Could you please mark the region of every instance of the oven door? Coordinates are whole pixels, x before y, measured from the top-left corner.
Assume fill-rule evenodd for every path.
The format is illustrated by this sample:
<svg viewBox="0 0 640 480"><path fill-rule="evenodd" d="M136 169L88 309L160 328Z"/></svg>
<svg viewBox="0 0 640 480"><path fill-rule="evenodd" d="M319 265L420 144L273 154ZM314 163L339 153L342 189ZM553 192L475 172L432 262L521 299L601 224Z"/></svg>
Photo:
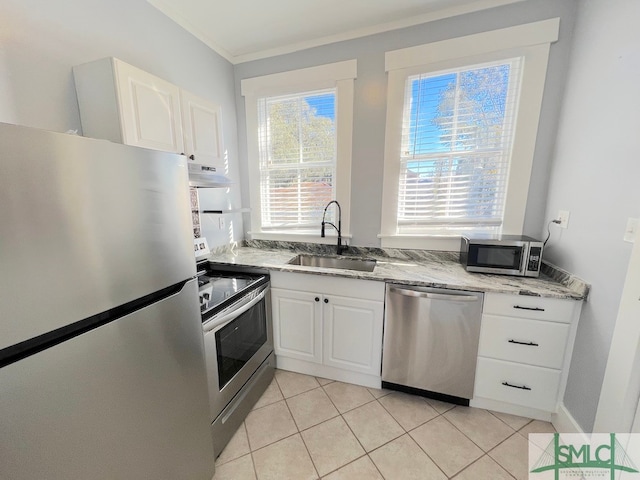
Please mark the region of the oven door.
<svg viewBox="0 0 640 480"><path fill-rule="evenodd" d="M527 256L527 244L523 242L515 242L511 244L492 244L470 243L468 248L467 267L467 271L477 272L492 273L512 275L523 275L523 262Z"/></svg>
<svg viewBox="0 0 640 480"><path fill-rule="evenodd" d="M206 362L210 398L211 422L216 418L273 350L273 339L271 317L270 287L268 283L246 295L236 303L219 313L203 324Z"/></svg>

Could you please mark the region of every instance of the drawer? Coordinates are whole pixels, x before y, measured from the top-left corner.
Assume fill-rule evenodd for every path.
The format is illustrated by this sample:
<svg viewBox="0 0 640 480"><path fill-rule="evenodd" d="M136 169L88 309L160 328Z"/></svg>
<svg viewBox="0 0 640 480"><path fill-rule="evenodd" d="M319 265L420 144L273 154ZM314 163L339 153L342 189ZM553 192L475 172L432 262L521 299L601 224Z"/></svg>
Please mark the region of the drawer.
<svg viewBox="0 0 640 480"><path fill-rule="evenodd" d="M512 363L504 361L479 357L477 366L476 375L474 397L481 397L551 412L556 412L557 399L561 372L558 370Z"/></svg>
<svg viewBox="0 0 640 480"><path fill-rule="evenodd" d="M562 369L566 343L569 333L570 324L489 315L485 314L482 318L482 323L479 347L479 355L493 358L551 368Z"/></svg>
<svg viewBox="0 0 640 480"><path fill-rule="evenodd" d="M484 298L484 302L483 313L497 315L501 315L510 317L525 318L550 321L566 323L570 323L573 317L576 301L565 299L547 298L507 294L487 293Z"/></svg>

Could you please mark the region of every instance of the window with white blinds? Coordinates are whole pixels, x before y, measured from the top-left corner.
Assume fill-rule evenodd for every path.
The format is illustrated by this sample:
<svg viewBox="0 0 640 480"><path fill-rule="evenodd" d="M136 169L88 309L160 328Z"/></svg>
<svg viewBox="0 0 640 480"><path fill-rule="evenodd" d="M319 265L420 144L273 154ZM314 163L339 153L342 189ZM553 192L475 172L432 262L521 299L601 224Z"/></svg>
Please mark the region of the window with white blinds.
<svg viewBox="0 0 640 480"><path fill-rule="evenodd" d="M275 230L280 231L319 230L324 208L336 195L335 189L337 142L336 129L336 89L332 88L287 95L258 98L258 140L261 211L261 226L263 231ZM333 209L327 212L327 220L332 221Z"/></svg>
<svg viewBox="0 0 640 480"><path fill-rule="evenodd" d="M502 227L518 100L521 81L522 58L512 58L498 62L470 65L456 69L408 76L406 80L403 111L397 210L397 232L401 234L424 233L454 233L458 231L498 232Z"/></svg>
<svg viewBox="0 0 640 480"><path fill-rule="evenodd" d="M535 162L537 136L551 44L558 40L560 19L554 18L385 52L385 69L387 73L387 109L380 239L382 248L413 248L453 251L459 248L461 234L495 233L522 235L527 211L538 207L528 202L530 182Z"/></svg>
<svg viewBox="0 0 640 480"><path fill-rule="evenodd" d="M249 192L250 208L250 223L246 229L247 238L261 240L331 243L335 242L333 229L328 230L325 237L321 237L321 225L324 209L333 199L341 204L342 236L346 239L350 238L350 204L354 85L357 74L357 60L343 61L249 78L241 79L241 93L245 100ZM326 220L335 223L336 207L327 210Z"/></svg>

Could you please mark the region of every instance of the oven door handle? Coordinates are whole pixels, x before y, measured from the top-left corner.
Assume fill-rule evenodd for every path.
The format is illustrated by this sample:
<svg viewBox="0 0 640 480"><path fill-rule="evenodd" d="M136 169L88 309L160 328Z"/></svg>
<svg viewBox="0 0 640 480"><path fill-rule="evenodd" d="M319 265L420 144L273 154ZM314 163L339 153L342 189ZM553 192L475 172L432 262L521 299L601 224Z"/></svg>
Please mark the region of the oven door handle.
<svg viewBox="0 0 640 480"><path fill-rule="evenodd" d="M218 318L214 318L204 324L203 325L203 330L205 333L213 330L230 322L244 313L250 309L258 303L263 300L266 294L267 290L265 289L253 299L249 302L237 309L229 313Z"/></svg>

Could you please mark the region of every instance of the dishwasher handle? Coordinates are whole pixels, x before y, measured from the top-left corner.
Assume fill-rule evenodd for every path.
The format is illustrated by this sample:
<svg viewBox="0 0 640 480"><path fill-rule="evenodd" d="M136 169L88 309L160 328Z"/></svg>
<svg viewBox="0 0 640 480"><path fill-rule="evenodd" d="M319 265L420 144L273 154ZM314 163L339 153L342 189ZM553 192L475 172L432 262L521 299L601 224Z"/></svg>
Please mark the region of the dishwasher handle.
<svg viewBox="0 0 640 480"><path fill-rule="evenodd" d="M397 293L405 296L426 298L436 300L444 300L453 301L472 302L477 301L481 298L474 294L470 295L468 294L449 294L426 292L408 289L401 288L394 286L389 287L390 292Z"/></svg>

